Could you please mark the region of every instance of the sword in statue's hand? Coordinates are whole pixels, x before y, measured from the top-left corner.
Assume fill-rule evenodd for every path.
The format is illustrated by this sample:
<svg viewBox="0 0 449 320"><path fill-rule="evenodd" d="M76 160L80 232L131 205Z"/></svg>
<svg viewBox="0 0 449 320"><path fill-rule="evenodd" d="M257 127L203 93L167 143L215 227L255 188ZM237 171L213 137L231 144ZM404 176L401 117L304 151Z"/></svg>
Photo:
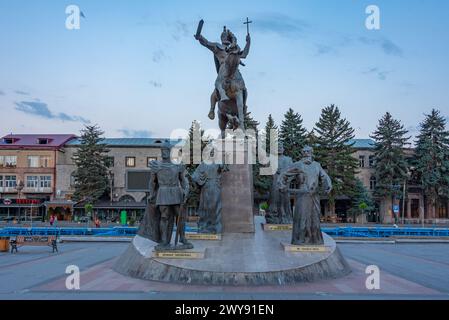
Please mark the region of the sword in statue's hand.
<svg viewBox="0 0 449 320"><path fill-rule="evenodd" d="M202 18L199 22L196 34L195 35L195 39L198 40L199 40L199 39L201 35L202 29L204 24L204 20Z"/></svg>

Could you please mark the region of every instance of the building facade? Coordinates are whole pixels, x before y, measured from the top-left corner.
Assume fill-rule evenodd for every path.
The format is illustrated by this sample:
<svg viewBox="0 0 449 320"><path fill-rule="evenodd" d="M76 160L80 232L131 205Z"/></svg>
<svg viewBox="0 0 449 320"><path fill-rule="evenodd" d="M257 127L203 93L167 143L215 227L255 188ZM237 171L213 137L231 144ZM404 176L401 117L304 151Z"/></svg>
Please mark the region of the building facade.
<svg viewBox="0 0 449 320"><path fill-rule="evenodd" d="M56 196L56 185L57 175L56 164L60 155L64 153L64 145L76 137L72 135L31 135L8 135L2 138L0 142L0 215L5 216L17 216L26 218L27 215L40 216L45 215L45 202L53 200Z"/></svg>
<svg viewBox="0 0 449 320"><path fill-rule="evenodd" d="M145 208L148 191L149 165L151 161L157 160L161 160L161 148L167 139L147 138L118 138L116 139L105 139L103 142L107 147L111 165L109 169L110 187L110 191L108 197L97 202L94 206L94 210L99 217L108 220L115 220L121 212L126 211L129 216L136 220L142 214ZM58 196L55 202L62 203L72 200L73 194L75 190L75 184L74 173L76 169L73 157L80 144L79 139L74 139L66 144L64 154L59 157L56 166L57 176L56 185ZM84 214L83 203L74 204L74 211L76 215L80 215ZM171 145L176 145L180 141L171 141ZM57 203L53 204L57 207Z"/></svg>

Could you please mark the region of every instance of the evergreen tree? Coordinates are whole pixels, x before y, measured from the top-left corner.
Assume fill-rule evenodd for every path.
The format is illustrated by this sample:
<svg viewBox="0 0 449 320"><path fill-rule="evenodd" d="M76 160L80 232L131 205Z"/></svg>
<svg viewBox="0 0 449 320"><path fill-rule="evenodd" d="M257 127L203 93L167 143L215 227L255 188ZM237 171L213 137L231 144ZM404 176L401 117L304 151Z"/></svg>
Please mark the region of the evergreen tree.
<svg viewBox="0 0 449 320"><path fill-rule="evenodd" d="M303 120L299 114L294 112L294 110L290 108L284 116L284 119L280 127L280 140L283 144L285 151L285 155L290 156L294 161L298 161L301 156L301 151L304 146L306 142L307 131L303 126Z"/></svg>
<svg viewBox="0 0 449 320"><path fill-rule="evenodd" d="M266 152L268 156L270 153L271 136L270 135L271 131L274 130L278 136L278 128L274 121L271 114L269 114L267 122L265 128L265 134ZM273 152L276 152L276 150L273 150Z"/></svg>
<svg viewBox="0 0 449 320"><path fill-rule="evenodd" d="M356 181L355 176L358 165L358 161L353 156L354 151L353 146L354 130L346 119L342 118L339 109L334 105L323 108L319 121L315 124L313 139L315 141L314 148L314 153L317 160L327 172L332 181L333 187L332 191L328 194L329 204L329 210L331 215L335 215L335 201L337 197L343 195L350 196L354 190Z"/></svg>
<svg viewBox="0 0 449 320"><path fill-rule="evenodd" d="M105 133L96 125L92 126L86 125L81 132L80 145L74 154L73 159L76 166L76 170L74 174L75 182L75 186L74 199L80 201L85 201L92 204L105 194L109 187L109 180L108 167L110 164L110 158L106 155L109 151L103 141L102 135Z"/></svg>
<svg viewBox="0 0 449 320"><path fill-rule="evenodd" d="M193 147L194 143L194 139L201 139L201 158L202 153L208 142L206 138L204 142L203 140L204 131L201 127L201 125L198 121L194 120L189 130L189 140L185 143L189 143L188 149L189 151L189 159L185 159L186 165L186 169L189 174L188 176L190 187L188 196L187 201L187 205L193 207L197 207L199 202L200 194L200 190L196 184L191 180L191 176L199 165L194 163L194 151Z"/></svg>
<svg viewBox="0 0 449 320"><path fill-rule="evenodd" d="M401 196L401 186L404 182L407 176L408 165L404 153L404 148L409 138L405 136L408 132L403 126L399 120L395 120L388 111L379 121L376 131L370 136L375 142L374 147L375 169L377 182L374 194L380 198L390 198L394 206L394 199ZM381 210L380 215L381 221L383 221L385 212Z"/></svg>
<svg viewBox="0 0 449 320"><path fill-rule="evenodd" d="M446 130L446 119L442 116L438 110L433 109L431 112L420 125L420 132L417 138L417 142L415 161L416 170L420 177L421 182L425 195L429 200L433 216L435 216L436 205L437 201L440 196L449 196L449 131Z"/></svg>
<svg viewBox="0 0 449 320"><path fill-rule="evenodd" d="M351 197L351 207L348 212L349 214L353 216L354 222L356 222L356 216L362 214L367 214L375 209L375 205L371 195L360 179L356 179L356 183L355 186L354 191Z"/></svg>

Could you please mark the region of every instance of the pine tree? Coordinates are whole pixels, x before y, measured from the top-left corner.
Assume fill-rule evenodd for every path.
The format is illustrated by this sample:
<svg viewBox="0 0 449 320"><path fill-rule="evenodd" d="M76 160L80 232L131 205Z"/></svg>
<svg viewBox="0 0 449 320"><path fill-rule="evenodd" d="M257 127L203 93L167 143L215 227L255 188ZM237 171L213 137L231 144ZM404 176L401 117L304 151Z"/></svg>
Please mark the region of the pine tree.
<svg viewBox="0 0 449 320"><path fill-rule="evenodd" d="M275 124L274 119L273 119L271 114L269 114L267 122L265 128L265 134L266 152L268 156L270 153L271 138L270 134L273 129L276 133L277 136L278 134L278 126ZM276 150L272 150L275 152L276 152Z"/></svg>
<svg viewBox="0 0 449 320"><path fill-rule="evenodd" d="M374 210L375 209L375 205L371 195L360 179L356 179L356 182L353 194L351 196L351 207L348 212L354 218L354 222L356 222L356 216L361 214L365 214Z"/></svg>
<svg viewBox="0 0 449 320"><path fill-rule="evenodd" d="M401 196L401 186L404 182L407 176L408 166L404 153L404 148L409 138L405 136L408 132L404 127L399 120L395 120L388 111L379 121L376 131L370 136L375 142L374 149L375 169L377 181L374 196L381 198L390 197L393 205L394 199ZM381 210L380 215L381 221L384 221L385 211Z"/></svg>
<svg viewBox="0 0 449 320"><path fill-rule="evenodd" d="M75 186L74 199L80 201L85 201L92 204L105 194L109 187L109 182L108 165L110 165L110 158L106 155L109 151L103 143L104 138L100 137L105 133L96 125L92 126L86 125L81 132L80 145L73 157L74 162L76 166L76 170L74 174L75 182Z"/></svg>
<svg viewBox="0 0 449 320"><path fill-rule="evenodd" d="M280 129L280 140L283 144L285 151L285 155L291 157L294 161L298 161L301 157L301 151L304 146L306 142L307 131L303 126L303 120L299 114L294 112L294 110L290 108L284 116Z"/></svg>
<svg viewBox="0 0 449 320"><path fill-rule="evenodd" d="M331 215L335 215L335 202L337 197L345 195L350 196L354 190L356 181L355 176L358 165L358 161L353 156L353 146L354 130L346 119L342 118L339 109L334 104L323 109L319 120L316 124L314 130L313 140L315 140L314 150L315 158L327 172L332 181L333 187L332 191L328 194L329 204L329 210Z"/></svg>
<svg viewBox="0 0 449 320"><path fill-rule="evenodd" d="M189 159L185 159L186 165L186 169L189 174L188 177L190 186L187 201L187 205L193 207L197 207L200 197L200 190L196 184L191 180L191 176L199 165L198 163L194 163L194 149L193 147L194 143L194 139L201 139L201 156L203 151L207 145L208 142L207 139L203 139L204 131L201 127L201 125L198 121L194 120L189 130L189 140L185 143L189 143Z"/></svg>
<svg viewBox="0 0 449 320"><path fill-rule="evenodd" d="M446 130L446 119L442 116L438 110L433 109L431 112L420 125L420 132L417 138L417 142L415 161L416 170L420 177L421 182L425 195L429 200L432 212L432 216L435 217L436 204L439 197L442 196L449 197L449 131Z"/></svg>

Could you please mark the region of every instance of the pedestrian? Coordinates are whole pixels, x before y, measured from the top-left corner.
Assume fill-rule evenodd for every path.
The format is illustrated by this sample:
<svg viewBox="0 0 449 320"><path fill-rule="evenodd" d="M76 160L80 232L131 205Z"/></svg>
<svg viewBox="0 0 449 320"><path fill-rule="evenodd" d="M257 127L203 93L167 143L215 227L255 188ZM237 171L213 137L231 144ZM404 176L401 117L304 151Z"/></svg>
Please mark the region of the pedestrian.
<svg viewBox="0 0 449 320"><path fill-rule="evenodd" d="M50 226L53 226L55 218L55 216L53 215L51 215L50 219L49 223L50 221Z"/></svg>
<svg viewBox="0 0 449 320"><path fill-rule="evenodd" d="M95 224L96 228L100 228L100 219L99 221L98 216L95 220Z"/></svg>

